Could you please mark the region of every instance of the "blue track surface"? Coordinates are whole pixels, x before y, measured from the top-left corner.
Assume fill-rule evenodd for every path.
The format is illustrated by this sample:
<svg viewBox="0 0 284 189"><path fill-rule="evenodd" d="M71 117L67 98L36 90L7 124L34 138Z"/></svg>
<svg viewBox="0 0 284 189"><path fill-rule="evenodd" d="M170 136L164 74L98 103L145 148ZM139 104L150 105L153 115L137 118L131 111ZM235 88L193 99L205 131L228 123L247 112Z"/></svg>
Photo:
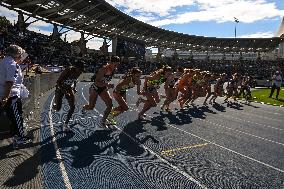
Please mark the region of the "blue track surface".
<svg viewBox="0 0 284 189"><path fill-rule="evenodd" d="M255 104L247 105L239 103L228 107L224 104L206 107L200 106L201 102L197 101L195 106L182 111L174 109L177 105L173 104L173 112L169 113L161 112L159 107L154 108L147 112L146 120L137 121L137 114L141 107L137 108L135 104L137 97L134 90L129 90L127 94L128 102L130 107L129 111L117 117L117 126L112 130L97 130L97 124L105 107L101 99L97 101L96 110L83 117L80 112L82 106L88 98L88 89L91 83L79 83L76 95L76 108L71 124L72 132L62 132L62 123L65 118L68 107L64 101L63 111L56 113L50 113L50 105L53 97L53 93L46 102L42 114L41 145L41 162L43 166L44 188L136 188L226 188L284 188L283 180L284 176L284 139L283 134L284 108Z"/></svg>

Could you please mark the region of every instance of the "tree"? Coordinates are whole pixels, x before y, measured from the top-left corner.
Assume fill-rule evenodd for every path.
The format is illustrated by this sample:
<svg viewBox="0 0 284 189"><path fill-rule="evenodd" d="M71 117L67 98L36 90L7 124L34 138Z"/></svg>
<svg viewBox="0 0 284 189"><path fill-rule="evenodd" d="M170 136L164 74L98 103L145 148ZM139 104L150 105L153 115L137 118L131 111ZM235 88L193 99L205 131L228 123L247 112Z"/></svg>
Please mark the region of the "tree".
<svg viewBox="0 0 284 189"><path fill-rule="evenodd" d="M5 17L4 16L0 16L0 27L6 26L11 24L9 20Z"/></svg>

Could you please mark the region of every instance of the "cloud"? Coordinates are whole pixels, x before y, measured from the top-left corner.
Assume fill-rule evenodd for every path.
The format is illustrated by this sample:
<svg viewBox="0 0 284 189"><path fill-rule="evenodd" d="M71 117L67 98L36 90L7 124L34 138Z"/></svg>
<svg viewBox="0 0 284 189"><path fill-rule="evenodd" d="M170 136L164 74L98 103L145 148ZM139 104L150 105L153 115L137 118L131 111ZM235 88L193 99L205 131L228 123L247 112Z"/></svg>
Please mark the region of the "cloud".
<svg viewBox="0 0 284 189"><path fill-rule="evenodd" d="M88 48L93 49L100 50L98 49L102 46L104 39L100 38L95 38L91 39L89 42L88 40L87 47L90 47ZM110 44L109 48L109 52L113 51L112 50L111 45L112 44L110 41L109 46Z"/></svg>
<svg viewBox="0 0 284 189"><path fill-rule="evenodd" d="M94 49L99 50L100 46L101 47L104 40L102 38L98 38L96 37L92 39L87 42L86 46L91 49ZM70 31L65 34L67 34L66 36L66 40L69 42L76 41L74 40L79 40L81 38L81 34L78 32L72 31ZM61 37L63 40L65 36L65 35L64 33ZM89 39L92 37L90 36L87 38ZM83 37L87 37L86 35Z"/></svg>
<svg viewBox="0 0 284 189"><path fill-rule="evenodd" d="M135 16L135 20L136 19L145 23L147 23L151 21L155 20L155 17L151 16L152 17L148 16L145 16L141 15L139 16Z"/></svg>
<svg viewBox="0 0 284 189"><path fill-rule="evenodd" d="M122 6L126 8L125 10L128 14L134 11L141 11L151 13L155 13L161 16L164 16L169 15L173 8L177 7L193 5L193 4L195 0L175 0L174 2L171 0L107 0L107 2L116 7L118 6Z"/></svg>
<svg viewBox="0 0 284 189"><path fill-rule="evenodd" d="M70 31L66 33L62 35L61 38L64 38L65 34L66 34L66 39L68 42L72 42L76 40L79 40L81 36L82 35L78 32L72 31Z"/></svg>
<svg viewBox="0 0 284 189"><path fill-rule="evenodd" d="M239 1L231 0L178 0L173 3L171 0L106 0L111 4L115 6L123 6L130 15L142 21L151 21L150 24L156 26L160 26L172 24L182 24L189 23L195 21L203 22L204 21L213 21L218 23L225 22L232 22L235 20L232 18L237 17L242 23L252 23L260 20L267 19L275 19L275 17L280 17L284 15L284 10L278 9L275 3L268 2L267 0L237 0ZM190 7L192 11L185 12L178 14L175 10L179 7L184 9ZM150 13L153 15L158 15L154 21L151 15L149 19L146 19L147 15L142 16L140 15L144 13Z"/></svg>
<svg viewBox="0 0 284 189"><path fill-rule="evenodd" d="M30 26L43 27L53 27L52 24L46 22L41 20L39 20L35 22L30 25ZM34 21L38 19L33 18L29 18L27 22L29 23ZM27 18L25 15L25 20Z"/></svg>
<svg viewBox="0 0 284 189"><path fill-rule="evenodd" d="M4 16L12 23L18 19L18 15L17 12L13 11L10 10L4 7L0 6L0 16Z"/></svg>
<svg viewBox="0 0 284 189"><path fill-rule="evenodd" d="M266 31L268 32L259 32L251 34L247 34L239 36L241 38L270 38L275 36L275 33L271 31Z"/></svg>
<svg viewBox="0 0 284 189"><path fill-rule="evenodd" d="M52 32L51 30L45 30L35 26L32 26L28 28L28 30L33 31L38 33L42 33L42 34L50 36Z"/></svg>

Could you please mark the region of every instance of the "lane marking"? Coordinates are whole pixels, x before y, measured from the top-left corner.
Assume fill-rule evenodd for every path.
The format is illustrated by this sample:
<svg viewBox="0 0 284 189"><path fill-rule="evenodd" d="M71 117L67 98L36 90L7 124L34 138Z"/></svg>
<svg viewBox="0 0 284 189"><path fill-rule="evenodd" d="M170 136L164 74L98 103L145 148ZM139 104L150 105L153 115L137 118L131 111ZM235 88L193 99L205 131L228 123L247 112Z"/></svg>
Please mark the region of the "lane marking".
<svg viewBox="0 0 284 189"><path fill-rule="evenodd" d="M280 172L284 173L284 170L282 170L280 169L265 163L250 157L242 154L240 153L223 146L216 143L203 138L199 136L189 132L181 129L170 124L166 123L165 124L171 127L181 131L195 137L200 139L208 143L212 144L221 148L229 151L236 154L251 160L261 164L265 166L269 167ZM153 117L146 114L146 116L156 120L162 123L165 123ZM136 111L138 112L137 109Z"/></svg>
<svg viewBox="0 0 284 189"><path fill-rule="evenodd" d="M181 170L177 167L171 164L166 160L164 159L159 155L146 146L143 146L145 145L139 143L136 139L126 133L118 127L115 124L114 126L115 128L119 130L126 135L132 140L139 145L141 145L144 149L149 151L149 152L153 154L160 160L171 167L176 171L181 174L187 178L191 181L198 185L200 187L204 189L207 189L207 187L196 180L187 173ZM85 85L85 87L82 87L82 95L85 101L88 103L88 101L85 96L84 93L84 88L88 85ZM97 109L94 108L94 109L100 116L104 116L98 112Z"/></svg>
<svg viewBox="0 0 284 189"><path fill-rule="evenodd" d="M255 124L258 125L269 128L281 131L283 131L283 129L277 127L273 127L265 124L257 123L253 121L246 120L238 118L228 115L224 114L219 114L226 117L229 117L233 119L242 121ZM237 110L234 110L230 109L228 110L232 112L235 111ZM171 103L177 105L179 105L175 102ZM254 114L249 114L249 113L246 115L256 115ZM275 119L272 118L268 118L273 120ZM197 99L196 101L201 101ZM246 113L241 113L244 114ZM239 111L238 113L240 113ZM262 117L261 115L260 117ZM265 116L264 118L266 118ZM277 119L276 121L278 121Z"/></svg>
<svg viewBox="0 0 284 189"><path fill-rule="evenodd" d="M218 147L226 150L243 157L255 162L256 162L270 168L280 172L284 173L284 170L281 169L265 163L248 156L247 156L236 151L232 150L228 148L218 144L212 141L210 141L204 138L189 132L179 128L173 125L166 123L165 124L167 125L178 130L187 134L193 136L202 140L208 143L210 143ZM146 116L156 120L162 123L165 123L147 114L146 115ZM138 110L130 107L128 108L135 110L133 111L139 112ZM135 98L134 96L127 94L128 95Z"/></svg>
<svg viewBox="0 0 284 189"><path fill-rule="evenodd" d="M246 112L247 114L252 115L263 118L263 117L264 116L260 116L256 114L254 114L254 112L270 114L280 115L284 113L282 109L275 109L274 107L274 110L271 109L270 111L256 108L253 109L249 106L245 106L251 111ZM264 117L266 119L279 121L283 121L282 120L270 118L271 117ZM231 108L227 108L228 110L233 111L238 111ZM199 99L198 99L195 101L201 102L203 102ZM237 102L243 104L242 101L238 100L240 101ZM264 107L260 107L258 108L263 108L268 107L266 106ZM273 111L278 111L279 112L271 112ZM224 99L224 97L220 97L223 99ZM221 102L220 104L222 104Z"/></svg>
<svg viewBox="0 0 284 189"><path fill-rule="evenodd" d="M58 145L56 140L55 135L54 127L52 121L52 105L54 100L54 96L51 101L51 102L48 114L49 114L49 122L50 130L52 138L52 141L54 145L56 152L56 157L59 162L59 166L61 171L63 180L66 188L68 189L72 189L72 186L68 177L64 163L62 159L61 153L60 153Z"/></svg>
<svg viewBox="0 0 284 189"><path fill-rule="evenodd" d="M195 118L202 121L203 122L204 122L220 127L226 128L226 129L241 133L247 135L263 140L277 144L284 146L284 144L279 142L275 141L265 138L252 134L242 131L228 127L224 126L225 125L220 124L210 121L203 120L199 118Z"/></svg>
<svg viewBox="0 0 284 189"><path fill-rule="evenodd" d="M158 119L147 114L145 115L150 118L158 121L169 126L170 127L174 128L189 135L193 136L202 140L206 142L214 145L218 147L226 150L238 155L246 158L258 163L275 170L280 172L284 173L284 170L281 169L265 163L248 156L247 156L236 151L235 151L211 141L199 136L192 133L179 128L173 125L163 122ZM129 108L134 110L138 112L139 112L138 110L130 107ZM131 96L130 94L129 96ZM133 95L132 97L134 97Z"/></svg>
<svg viewBox="0 0 284 189"><path fill-rule="evenodd" d="M231 108L228 108L229 111L233 112L237 112L241 114L246 115L255 116L256 117L265 119L275 121L282 122L284 121L276 118L272 118L264 116L259 115L246 112L243 112L235 110Z"/></svg>
<svg viewBox="0 0 284 189"><path fill-rule="evenodd" d="M210 143L202 143L204 144L200 144L188 146L177 148L169 150L163 150L161 153L161 155L169 156L173 156L175 152L180 151L181 151L194 148L198 148L203 147L208 145Z"/></svg>
<svg viewBox="0 0 284 189"><path fill-rule="evenodd" d="M276 118L272 118L264 116L262 116L255 114L247 112L241 112L240 110L236 110L232 108L226 108L226 110L228 110L232 112L237 112L244 115L248 115L257 117L266 119L274 121L282 122L284 121ZM198 99L195 101L202 102L200 101L202 100ZM178 105L175 101L173 104ZM218 104L223 104L221 103L220 103Z"/></svg>
<svg viewBox="0 0 284 189"><path fill-rule="evenodd" d="M268 125L255 122L243 119L242 119L228 115L224 114L219 114L222 116L233 119L249 123L251 123L265 127L281 131L283 131L283 129L276 127L270 126ZM197 118L195 119L199 119L201 118Z"/></svg>
<svg viewBox="0 0 284 189"><path fill-rule="evenodd" d="M238 118L232 116L226 115L223 114L222 116L228 117L233 119L245 122L252 123L258 125L262 125L260 126L271 128L277 130L282 131L283 129L277 127L273 127L268 125L263 124L251 121Z"/></svg>
<svg viewBox="0 0 284 189"><path fill-rule="evenodd" d="M198 118L194 118L203 122L204 122L214 125L218 127L226 128L226 129L234 131L240 133L251 136L257 138L261 140L267 141L273 143L284 146L284 144L280 142L275 141L270 139L265 138L249 133L247 133L247 132L232 128L225 126L221 124L210 121L208 121L204 119ZM140 112L137 109L135 110L138 112ZM130 95L128 96L132 96L134 99L134 96ZM130 107L130 109L134 109L132 108Z"/></svg>

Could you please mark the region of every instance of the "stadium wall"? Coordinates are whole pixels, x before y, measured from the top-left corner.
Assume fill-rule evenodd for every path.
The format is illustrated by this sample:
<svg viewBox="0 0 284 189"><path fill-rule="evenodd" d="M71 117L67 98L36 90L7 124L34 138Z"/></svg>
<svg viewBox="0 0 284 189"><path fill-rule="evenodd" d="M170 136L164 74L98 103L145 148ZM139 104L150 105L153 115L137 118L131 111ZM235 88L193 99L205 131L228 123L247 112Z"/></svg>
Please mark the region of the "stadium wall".
<svg viewBox="0 0 284 189"><path fill-rule="evenodd" d="M26 77L24 80L24 85L26 86L30 93L28 98L27 99L23 99L23 116L24 120L30 122L34 121L35 117L39 116L40 112L40 100L44 95L45 93L54 88L57 80L60 74L61 73L52 73L48 74L44 74L38 75L31 77ZM1 136L5 135L9 133L10 123L8 119L5 115L5 113L1 112L0 117L0 121L1 125L0 130L0 134Z"/></svg>
<svg viewBox="0 0 284 189"><path fill-rule="evenodd" d="M44 74L38 75L31 77L26 77L24 80L24 85L26 86L30 93L28 98L27 99L23 99L23 117L29 126L30 124L28 123L34 122L36 117L40 117L41 110L40 109L40 104L41 98L45 97L48 91L54 88L56 84L56 82L60 74L61 73L51 73L47 74ZM0 112L0 137L4 136L9 135L10 127L10 123L8 119L3 112ZM90 82L93 75L93 73L84 73L79 77L79 81L85 81ZM115 74L114 78L118 79L122 77L122 74Z"/></svg>
<svg viewBox="0 0 284 189"><path fill-rule="evenodd" d="M278 57L284 59L284 42L279 45Z"/></svg>

